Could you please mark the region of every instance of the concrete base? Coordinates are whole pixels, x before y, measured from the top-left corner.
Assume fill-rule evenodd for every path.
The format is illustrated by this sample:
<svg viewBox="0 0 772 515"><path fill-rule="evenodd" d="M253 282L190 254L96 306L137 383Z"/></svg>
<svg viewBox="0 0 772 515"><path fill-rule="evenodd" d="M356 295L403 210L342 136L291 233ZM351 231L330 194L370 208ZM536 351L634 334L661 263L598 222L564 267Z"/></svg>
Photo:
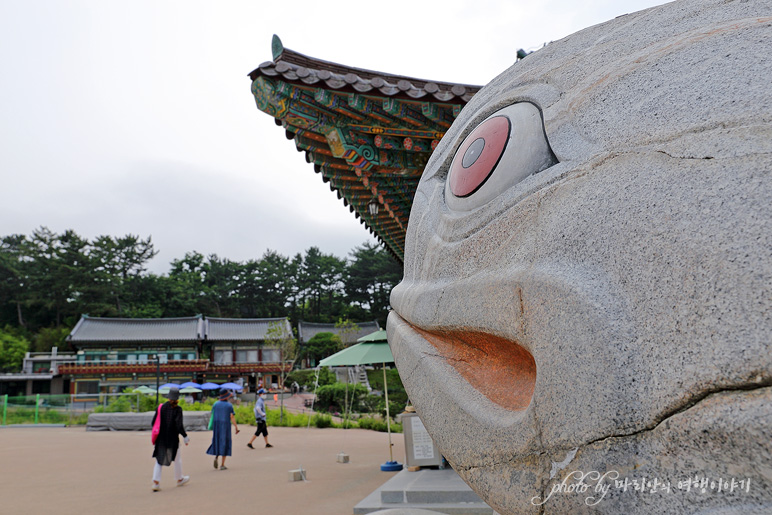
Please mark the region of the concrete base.
<svg viewBox="0 0 772 515"><path fill-rule="evenodd" d="M141 413L95 413L89 414L86 429L88 431L131 431L152 430L152 420L155 413L152 411ZM186 432L195 431L207 431L210 414L210 411L183 411L183 422Z"/></svg>
<svg viewBox="0 0 772 515"><path fill-rule="evenodd" d="M306 478L306 471L303 469L297 469L293 470L289 470L289 481L293 482L294 481L304 481Z"/></svg>
<svg viewBox="0 0 772 515"><path fill-rule="evenodd" d="M354 507L354 515L374 513L383 510L426 510L438 513L464 515L494 515L493 509L481 500L457 474L454 470L449 468L444 470L430 469L423 469L417 472L402 471L395 475Z"/></svg>

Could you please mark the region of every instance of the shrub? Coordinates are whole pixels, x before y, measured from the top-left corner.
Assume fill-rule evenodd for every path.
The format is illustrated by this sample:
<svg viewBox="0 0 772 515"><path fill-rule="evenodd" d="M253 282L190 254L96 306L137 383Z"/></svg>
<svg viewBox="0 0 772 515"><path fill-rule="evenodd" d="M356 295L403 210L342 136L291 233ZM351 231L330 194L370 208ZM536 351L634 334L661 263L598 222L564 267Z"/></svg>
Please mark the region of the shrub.
<svg viewBox="0 0 772 515"><path fill-rule="evenodd" d="M333 413L341 413L345 411L345 401L348 389L348 398L350 410L354 412L360 412L366 410L365 398L367 397L367 390L364 386L357 384L336 383L319 388L317 392L317 400L314 407L318 411L325 411Z"/></svg>
<svg viewBox="0 0 772 515"><path fill-rule="evenodd" d="M408 398L397 369L387 369L386 373L388 384L389 408L392 415L403 412L407 403ZM368 380L372 388L382 392L384 388L383 381L383 370L370 370L368 373ZM373 403L370 411L374 412L385 413L385 402L383 397L375 397L379 400Z"/></svg>
<svg viewBox="0 0 772 515"><path fill-rule="evenodd" d="M332 418L330 415L320 414L315 414L312 418L312 423L318 428L327 428L333 426Z"/></svg>
<svg viewBox="0 0 772 515"><path fill-rule="evenodd" d="M368 417L362 417L357 420L358 427L362 429L368 429L377 431L382 432L387 432L388 428L387 424L384 420L376 418ZM397 423L391 423L391 431L397 433L402 433L402 425Z"/></svg>
<svg viewBox="0 0 772 515"><path fill-rule="evenodd" d="M304 370L296 370L290 373L285 380L285 384L289 385L296 381L301 387L305 386L307 391L312 392L314 391L316 376L316 369L306 369ZM320 370L318 384L319 387L335 383L336 379L335 374L331 371L329 367L322 367Z"/></svg>
<svg viewBox="0 0 772 515"><path fill-rule="evenodd" d="M291 413L286 410L284 412L283 417L280 417L280 410L275 410L267 409L266 416L267 425L271 426L294 427L306 427L308 424L308 414L298 414Z"/></svg>

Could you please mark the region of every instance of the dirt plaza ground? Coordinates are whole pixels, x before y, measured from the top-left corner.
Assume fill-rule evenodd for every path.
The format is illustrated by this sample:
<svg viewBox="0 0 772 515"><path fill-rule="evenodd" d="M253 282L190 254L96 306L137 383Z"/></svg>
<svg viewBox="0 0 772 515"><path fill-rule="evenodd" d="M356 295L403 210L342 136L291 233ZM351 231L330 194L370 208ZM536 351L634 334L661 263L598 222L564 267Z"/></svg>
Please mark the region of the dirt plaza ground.
<svg viewBox="0 0 772 515"><path fill-rule="evenodd" d="M160 492L151 491L153 460L149 432L87 432L84 427L52 428L48 427L0 428L0 512L10 514L119 514L264 513L332 515L351 514L355 505L396 473L380 471L380 464L389 460L388 434L366 430L269 427L269 440L275 447L266 450L262 437L255 440L255 450L247 449L246 444L254 433L254 427L241 425L239 434L234 436L233 455L227 459L228 470L222 471L213 469L213 458L205 453L211 441L211 432L190 432L190 446L182 445L183 473L192 477L187 485L176 488L172 467L164 467ZM404 463L404 439L402 434L393 434L394 460ZM308 481L290 482L288 471L302 466ZM350 463L342 464L335 460L339 451L350 455Z"/></svg>

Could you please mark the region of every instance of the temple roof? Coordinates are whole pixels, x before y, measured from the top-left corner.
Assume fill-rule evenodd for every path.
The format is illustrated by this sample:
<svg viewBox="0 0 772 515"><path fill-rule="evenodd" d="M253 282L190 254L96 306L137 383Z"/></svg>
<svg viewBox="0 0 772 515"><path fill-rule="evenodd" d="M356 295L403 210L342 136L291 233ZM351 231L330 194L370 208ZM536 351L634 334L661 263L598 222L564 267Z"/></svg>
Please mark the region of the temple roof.
<svg viewBox="0 0 772 515"><path fill-rule="evenodd" d="M240 341L253 342L268 339L270 329L275 328L270 337L274 339L292 336L292 332L288 319L284 318L240 319L207 317L205 321L206 338L208 342L236 342Z"/></svg>
<svg viewBox="0 0 772 515"><path fill-rule="evenodd" d="M278 37L274 36L272 44L273 61L265 62L249 74L258 109L274 117L276 124L284 128L288 138L294 140L298 151L305 152L307 161L352 212L399 260L403 261L405 235L412 200L421 175L430 155L462 108L482 86L469 85L426 80L361 69L312 58L283 47ZM377 213L371 215L370 204L378 207Z"/></svg>
<svg viewBox="0 0 772 515"><path fill-rule="evenodd" d="M101 344L121 342L162 342L195 343L203 337L203 320L201 316L177 318L149 319L107 318L94 318L83 315L71 332L67 339L76 347L85 344Z"/></svg>

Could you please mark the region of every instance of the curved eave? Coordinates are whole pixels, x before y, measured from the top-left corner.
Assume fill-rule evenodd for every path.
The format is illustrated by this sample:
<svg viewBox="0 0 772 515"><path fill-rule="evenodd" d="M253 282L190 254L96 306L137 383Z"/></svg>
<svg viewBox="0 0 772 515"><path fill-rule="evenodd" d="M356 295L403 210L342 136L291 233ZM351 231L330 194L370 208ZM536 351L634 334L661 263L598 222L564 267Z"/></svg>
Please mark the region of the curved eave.
<svg viewBox="0 0 772 515"><path fill-rule="evenodd" d="M433 150L461 109L482 86L438 82L350 67L309 57L283 47L277 36L273 36L273 61L263 63L249 74L258 109L274 117L276 124L284 128L287 138L295 141L297 150L305 153L306 160L359 220L401 263L404 259L405 237L412 200L425 165ZM369 206L373 201L379 205L378 214L370 215Z"/></svg>

